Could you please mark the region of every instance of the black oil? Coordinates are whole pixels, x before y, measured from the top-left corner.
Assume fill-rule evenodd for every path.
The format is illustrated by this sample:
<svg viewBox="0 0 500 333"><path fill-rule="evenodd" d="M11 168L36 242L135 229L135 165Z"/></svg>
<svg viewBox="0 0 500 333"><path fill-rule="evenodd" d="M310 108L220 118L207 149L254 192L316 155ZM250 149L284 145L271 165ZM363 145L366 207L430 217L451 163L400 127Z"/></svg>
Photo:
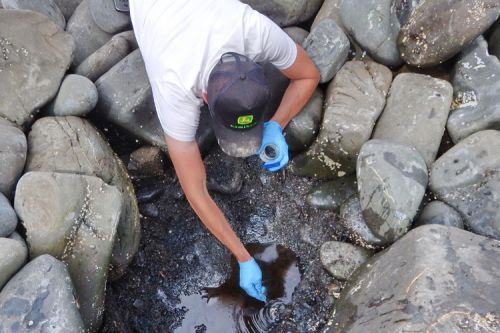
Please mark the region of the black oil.
<svg viewBox="0 0 500 333"><path fill-rule="evenodd" d="M280 313L286 304L292 303L292 295L295 289L299 284L301 276L299 271L297 258L294 252L280 245L272 244L251 244L246 247L258 263L263 273L263 284L267 289L267 302L263 303L247 296L239 286L239 272L236 260L231 261L232 274L228 281L218 288L205 288L202 294L182 295L179 308L186 311L185 316L180 327L173 332L178 333L204 332L209 333L230 333L234 332L243 333L259 333L268 332L280 321Z"/></svg>

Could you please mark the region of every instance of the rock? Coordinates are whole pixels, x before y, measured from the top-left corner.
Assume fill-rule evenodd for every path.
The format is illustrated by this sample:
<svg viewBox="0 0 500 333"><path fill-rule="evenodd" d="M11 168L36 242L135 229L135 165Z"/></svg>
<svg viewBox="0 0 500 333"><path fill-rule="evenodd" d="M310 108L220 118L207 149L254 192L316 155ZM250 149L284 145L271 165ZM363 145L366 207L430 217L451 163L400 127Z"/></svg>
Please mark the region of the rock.
<svg viewBox="0 0 500 333"><path fill-rule="evenodd" d="M357 186L355 177L351 176L347 176L332 181L326 182L312 189L306 199L307 203L313 207L321 209L338 210L345 200L356 193Z"/></svg>
<svg viewBox="0 0 500 333"><path fill-rule="evenodd" d="M104 309L104 298L106 282L115 238L122 208L123 197L116 187L105 184L102 180L96 177L62 173L36 172L27 172L19 181L16 192L15 208L26 229L31 258L45 254L49 254L64 262L68 267L76 292L81 314L86 327L92 332L97 332L100 326Z"/></svg>
<svg viewBox="0 0 500 333"><path fill-rule="evenodd" d="M463 229L463 220L459 213L456 210L444 203L436 200L437 201L433 201L426 205L415 224L415 226L419 226L431 224L436 224L455 227Z"/></svg>
<svg viewBox="0 0 500 333"><path fill-rule="evenodd" d="M368 226L363 216L361 205L358 195L356 194L345 200L340 207L340 221L347 231L347 235L352 242L357 245L367 249L376 249L382 247L385 242L375 235L373 233Z"/></svg>
<svg viewBox="0 0 500 333"><path fill-rule="evenodd" d="M15 231L17 225L18 219L17 221L17 216L8 199L0 192L0 237L7 237Z"/></svg>
<svg viewBox="0 0 500 333"><path fill-rule="evenodd" d="M53 0L40 0L36 1L28 0L1 0L4 9L9 9L28 10L41 13L46 16L63 30L65 29L66 21L61 11L57 5Z"/></svg>
<svg viewBox="0 0 500 333"><path fill-rule="evenodd" d="M453 87L446 81L419 74L408 73L397 75L393 82L385 108L377 123L373 136L374 139L380 139L409 145L415 147L421 153L430 168L436 157L444 132L452 99Z"/></svg>
<svg viewBox="0 0 500 333"><path fill-rule="evenodd" d="M129 51L129 42L124 38L115 36L109 41L81 62L75 70L75 73L86 77L92 81L95 81L110 69L127 55Z"/></svg>
<svg viewBox="0 0 500 333"><path fill-rule="evenodd" d="M286 127L284 132L285 138L289 147L289 151L294 152L302 151L308 148L314 140L315 137L319 131L323 110L323 105L324 95L320 88L318 87L309 101L300 112L300 113L293 118Z"/></svg>
<svg viewBox="0 0 500 333"><path fill-rule="evenodd" d="M309 34L309 31L306 30L302 28L294 26L283 29L294 41L296 43L300 45L301 45Z"/></svg>
<svg viewBox="0 0 500 333"><path fill-rule="evenodd" d="M56 97L47 110L47 115L64 116L84 116L93 110L97 103L98 95L94 83L84 76L74 74L70 74L65 77L63 81Z"/></svg>
<svg viewBox="0 0 500 333"><path fill-rule="evenodd" d="M128 42L129 46L130 49L133 50L139 48L135 35L134 31L132 30L128 30L117 34L112 38L123 38Z"/></svg>
<svg viewBox="0 0 500 333"><path fill-rule="evenodd" d="M66 19L67 21L71 17L75 10L82 1L83 0L53 0L58 6Z"/></svg>
<svg viewBox="0 0 500 333"><path fill-rule="evenodd" d="M349 1L342 1L340 8L340 13L342 22L349 35L367 51L373 59L383 64L391 66L399 66L402 62L397 45L397 39L400 27L399 21L392 0L351 0Z"/></svg>
<svg viewBox="0 0 500 333"><path fill-rule="evenodd" d="M113 0L89 0L89 6L92 17L97 26L104 31L108 33L114 34L125 30L130 27L131 23L130 17L128 13L120 12L115 9L114 2Z"/></svg>
<svg viewBox="0 0 500 333"><path fill-rule="evenodd" d="M66 267L63 263L48 255L44 255L33 260L14 276L0 293L0 332L84 332L84 327L78 309L78 305L75 299L73 286Z"/></svg>
<svg viewBox="0 0 500 333"><path fill-rule="evenodd" d="M0 238L0 291L9 280L23 265L26 261L28 254L27 248L24 247L19 241L7 238ZM0 314L0 318L3 322L3 318ZM0 310L1 313L1 307ZM1 320L0 323L1 326Z"/></svg>
<svg viewBox="0 0 500 333"><path fill-rule="evenodd" d="M269 17L279 25L282 26L289 26L306 21L313 17L316 13L324 0L299 0L295 1L283 0L245 0L241 2L249 4L254 9Z"/></svg>
<svg viewBox="0 0 500 333"><path fill-rule="evenodd" d="M500 175L497 171L500 167L500 132L495 130L487 130L478 132L464 139L441 156L434 164L431 171L430 188L439 199L455 209L463 216L466 227L475 233L500 240Z"/></svg>
<svg viewBox="0 0 500 333"><path fill-rule="evenodd" d="M43 106L55 96L63 77L71 62L71 58L75 45L72 38L44 15L32 11L12 10L0 10L0 117L8 120L19 126L28 126L37 110Z"/></svg>
<svg viewBox="0 0 500 333"><path fill-rule="evenodd" d="M160 213L159 209L157 205L153 203L146 203L148 204L141 205L140 208L140 212L145 216L153 218L157 218L158 217Z"/></svg>
<svg viewBox="0 0 500 333"><path fill-rule="evenodd" d="M107 184L115 186L121 191L124 201L119 223L113 251L111 277L114 279L122 275L138 249L140 237L140 226L139 213L134 191L126 170L121 161L117 158L104 138L89 121L76 117L46 117L38 120L33 126L28 138L29 146L29 154L25 171L49 171L69 173L99 177Z"/></svg>
<svg viewBox="0 0 500 333"><path fill-rule="evenodd" d="M128 170L135 173L147 176L160 176L164 175L164 156L161 150L157 147L148 146L144 146L134 151L130 156L128 166Z"/></svg>
<svg viewBox="0 0 500 333"><path fill-rule="evenodd" d="M9 197L15 184L21 175L26 161L27 151L27 141L23 132L9 122L0 118L0 192Z"/></svg>
<svg viewBox="0 0 500 333"><path fill-rule="evenodd" d="M400 25L404 25L408 20L408 18L415 8L422 0L395 0L393 3Z"/></svg>
<svg viewBox="0 0 500 333"><path fill-rule="evenodd" d="M310 57L317 67L320 73L320 83L324 83L331 80L342 66L346 60L348 55L350 44L348 39L340 27L332 19L324 19L310 33L302 45Z"/></svg>
<svg viewBox="0 0 500 333"><path fill-rule="evenodd" d="M372 62L350 61L343 66L327 89L323 121L319 135L307 152L294 158L291 164L291 170L297 175L317 177L323 179L331 179L355 172L356 159L363 143L369 140L376 120L379 116L385 104L385 99L392 80L392 73L387 67Z"/></svg>
<svg viewBox="0 0 500 333"><path fill-rule="evenodd" d="M464 50L454 68L452 75L452 82L454 89L454 98L453 109L448 120L447 127L449 133L454 143L456 143L468 136L476 132L487 129L500 129L500 89L500 62L498 58L488 54L488 46L483 37L479 37L468 47Z"/></svg>
<svg viewBox="0 0 500 333"><path fill-rule="evenodd" d="M490 36L488 41L489 49L492 55L494 55L498 58L500 59L500 21L497 21L497 22L492 29L492 32Z"/></svg>
<svg viewBox="0 0 500 333"><path fill-rule="evenodd" d="M423 158L415 148L402 144L379 140L371 140L363 145L358 158L357 167L358 191L364 218L370 230L386 244L391 244L407 232L417 212L426 190L428 179L427 167Z"/></svg>
<svg viewBox="0 0 500 333"><path fill-rule="evenodd" d="M7 238L14 240L18 242L26 249L26 253L28 253L28 247L25 240L16 232L14 232Z"/></svg>
<svg viewBox="0 0 500 333"><path fill-rule="evenodd" d="M97 107L98 116L103 117L124 129L128 132L151 145L166 148L163 131L155 111L151 87L146 72L144 63L139 50L135 50L97 80L96 84L99 95L99 99Z"/></svg>
<svg viewBox="0 0 500 333"><path fill-rule="evenodd" d="M331 327L327 332L369 332L373 333L404 332L497 332L500 322L497 300L500 299L500 286L498 282L500 243L453 227L435 225L416 228L381 254L373 257L360 267L341 293L340 299L336 302Z"/></svg>
<svg viewBox="0 0 500 333"><path fill-rule="evenodd" d="M311 27L311 30L315 28L322 20L327 18L334 20L341 29L345 32L345 28L343 25L340 12L340 7L343 0L325 0L314 20Z"/></svg>
<svg viewBox="0 0 500 333"><path fill-rule="evenodd" d="M355 246L351 244L334 241L330 241L323 244L320 249L320 257L323 267L335 278L342 281L348 280L352 273L371 256L371 252L365 249Z"/></svg>
<svg viewBox="0 0 500 333"><path fill-rule="evenodd" d="M402 27L398 39L398 45L402 57L408 64L416 66L433 66L448 60L459 52L467 45L484 32L493 24L500 14L500 7L497 0L445 0L441 1L421 1L413 10L408 17L407 21Z"/></svg>
<svg viewBox="0 0 500 333"><path fill-rule="evenodd" d="M83 0L79 6L75 10L68 22L66 30L72 35L76 43L76 47L73 59L73 64L75 67L81 64L85 59L104 45L113 37L113 35L102 30L95 24L90 11L89 4L90 0Z"/></svg>
<svg viewBox="0 0 500 333"><path fill-rule="evenodd" d="M221 150L217 150L212 153L204 160L204 164L207 171L207 190L217 192L222 194L233 195L237 194L240 192L243 185L242 166L243 160L235 157L224 155ZM224 170L224 172L220 172L220 170ZM211 170L218 170L215 172Z"/></svg>

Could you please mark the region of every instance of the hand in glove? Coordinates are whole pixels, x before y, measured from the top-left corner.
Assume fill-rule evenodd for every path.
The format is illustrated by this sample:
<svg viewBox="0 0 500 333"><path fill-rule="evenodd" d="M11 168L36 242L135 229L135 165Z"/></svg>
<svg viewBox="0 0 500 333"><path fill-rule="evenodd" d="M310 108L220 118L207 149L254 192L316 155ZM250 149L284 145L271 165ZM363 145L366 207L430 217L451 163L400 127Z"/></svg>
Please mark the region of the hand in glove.
<svg viewBox="0 0 500 333"><path fill-rule="evenodd" d="M258 265L253 258L251 260L244 262L239 262L240 274L240 286L248 295L257 299L264 302L267 300L265 295L266 289L262 285L262 273Z"/></svg>
<svg viewBox="0 0 500 333"><path fill-rule="evenodd" d="M262 165L266 170L273 172L277 171L281 169L287 165L289 160L288 151L288 146L284 137L282 133L282 128L277 122L273 121L269 121L264 124L263 136L261 145L257 153L259 156L266 151L266 147L271 148L275 148L277 152L276 156Z"/></svg>

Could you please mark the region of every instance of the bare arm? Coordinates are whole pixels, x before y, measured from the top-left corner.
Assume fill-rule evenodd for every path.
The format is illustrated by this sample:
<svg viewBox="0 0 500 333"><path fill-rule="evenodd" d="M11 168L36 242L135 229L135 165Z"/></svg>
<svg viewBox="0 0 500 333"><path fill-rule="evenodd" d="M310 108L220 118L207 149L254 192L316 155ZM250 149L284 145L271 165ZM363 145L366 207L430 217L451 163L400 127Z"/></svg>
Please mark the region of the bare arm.
<svg viewBox="0 0 500 333"><path fill-rule="evenodd" d="M235 233L222 212L210 196L206 186L206 174L205 169L197 143L195 141L189 142L179 141L165 135L168 151L183 190L191 206L203 223L213 235L223 243L235 256L239 262L249 261L252 258Z"/></svg>

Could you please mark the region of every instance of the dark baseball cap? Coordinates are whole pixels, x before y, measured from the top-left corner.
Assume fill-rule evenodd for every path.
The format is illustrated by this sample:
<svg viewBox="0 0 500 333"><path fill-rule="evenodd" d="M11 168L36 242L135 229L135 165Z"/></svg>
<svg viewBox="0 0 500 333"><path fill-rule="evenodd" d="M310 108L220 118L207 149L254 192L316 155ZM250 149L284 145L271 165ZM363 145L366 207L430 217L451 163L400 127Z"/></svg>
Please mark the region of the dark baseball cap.
<svg viewBox="0 0 500 333"><path fill-rule="evenodd" d="M208 105L212 119L213 127L220 147L226 154L237 157L245 157L255 154L260 145L262 134L266 105L269 101L271 93L262 66L243 55L230 52L222 55L220 60L210 73L207 90L208 100Z"/></svg>

